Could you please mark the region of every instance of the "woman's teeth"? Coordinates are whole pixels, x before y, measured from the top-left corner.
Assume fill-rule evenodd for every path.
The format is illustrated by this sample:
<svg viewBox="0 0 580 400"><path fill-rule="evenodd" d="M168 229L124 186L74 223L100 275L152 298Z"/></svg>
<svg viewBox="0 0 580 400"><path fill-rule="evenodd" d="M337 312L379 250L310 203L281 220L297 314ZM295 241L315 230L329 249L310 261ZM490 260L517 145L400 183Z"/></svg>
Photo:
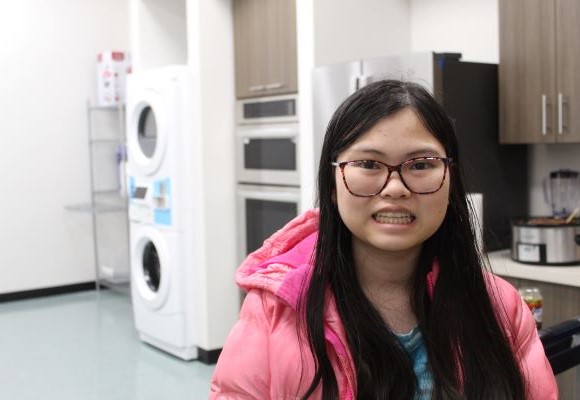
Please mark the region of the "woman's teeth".
<svg viewBox="0 0 580 400"><path fill-rule="evenodd" d="M387 224L408 224L412 222L414 218L410 213L400 212L379 212L372 215L376 222Z"/></svg>

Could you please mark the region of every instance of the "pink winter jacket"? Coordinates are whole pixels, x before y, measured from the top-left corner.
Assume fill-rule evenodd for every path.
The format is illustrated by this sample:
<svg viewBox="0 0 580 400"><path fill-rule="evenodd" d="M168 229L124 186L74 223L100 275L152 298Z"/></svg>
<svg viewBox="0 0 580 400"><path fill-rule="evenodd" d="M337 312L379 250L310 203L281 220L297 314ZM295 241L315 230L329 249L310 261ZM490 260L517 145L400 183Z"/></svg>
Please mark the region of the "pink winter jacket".
<svg viewBox="0 0 580 400"><path fill-rule="evenodd" d="M238 320L231 332L220 356L212 379L210 399L275 399L279 400L298 399L310 384L314 371L314 363L304 331L298 333L296 311L302 284L309 276L311 269L311 257L314 250L318 225L318 211L311 210L296 218L266 241L261 249L249 255L237 271L236 282L247 294ZM554 376L545 355L531 314L515 289L501 278L490 275L494 293L492 298L497 298L496 304L501 303L507 332L526 377L529 390L528 400L548 400L557 399L557 388ZM356 376L354 364L349 353L347 339L332 296L329 292L326 302L324 321L325 334L329 356L337 378L340 399L356 399ZM438 267L428 274L428 287L432 295ZM320 389L312 398L320 398Z"/></svg>

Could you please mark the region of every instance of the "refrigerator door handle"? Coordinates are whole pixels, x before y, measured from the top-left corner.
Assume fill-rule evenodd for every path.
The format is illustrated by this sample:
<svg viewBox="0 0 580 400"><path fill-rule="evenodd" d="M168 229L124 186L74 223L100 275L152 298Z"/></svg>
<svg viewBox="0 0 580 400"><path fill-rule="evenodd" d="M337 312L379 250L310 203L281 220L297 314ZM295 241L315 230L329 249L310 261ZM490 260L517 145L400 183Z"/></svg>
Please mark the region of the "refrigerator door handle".
<svg viewBox="0 0 580 400"><path fill-rule="evenodd" d="M350 82L349 93L350 95L359 89L359 76L351 76Z"/></svg>
<svg viewBox="0 0 580 400"><path fill-rule="evenodd" d="M366 75L362 75L358 77L359 81L358 89L359 89L367 85L372 82L371 79L371 77Z"/></svg>
<svg viewBox="0 0 580 400"><path fill-rule="evenodd" d="M371 82L370 76L360 75L356 76L351 77L350 92L351 94L363 87L367 85Z"/></svg>

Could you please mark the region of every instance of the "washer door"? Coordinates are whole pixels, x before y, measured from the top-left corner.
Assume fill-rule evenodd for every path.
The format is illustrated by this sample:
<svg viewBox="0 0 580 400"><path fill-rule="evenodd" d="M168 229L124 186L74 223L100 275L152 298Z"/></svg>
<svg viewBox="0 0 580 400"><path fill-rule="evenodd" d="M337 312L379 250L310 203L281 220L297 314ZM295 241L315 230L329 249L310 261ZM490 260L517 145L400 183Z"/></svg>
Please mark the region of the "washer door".
<svg viewBox="0 0 580 400"><path fill-rule="evenodd" d="M133 164L141 173L149 175L157 171L163 161L166 145L167 117L164 112L163 98L162 93L151 89L143 92L143 95L139 102L133 106L131 110L128 110L127 131L128 162Z"/></svg>
<svg viewBox="0 0 580 400"><path fill-rule="evenodd" d="M138 238L134 241L134 245L132 249L132 277L138 296L147 307L153 310L156 310L163 306L167 299L169 291L170 276L170 263L168 247L166 242L158 231L144 226Z"/></svg>
<svg viewBox="0 0 580 400"><path fill-rule="evenodd" d="M143 276L147 285L152 292L158 293L160 287L161 273L161 266L156 246L153 242L150 241L145 244L143 251L142 262Z"/></svg>

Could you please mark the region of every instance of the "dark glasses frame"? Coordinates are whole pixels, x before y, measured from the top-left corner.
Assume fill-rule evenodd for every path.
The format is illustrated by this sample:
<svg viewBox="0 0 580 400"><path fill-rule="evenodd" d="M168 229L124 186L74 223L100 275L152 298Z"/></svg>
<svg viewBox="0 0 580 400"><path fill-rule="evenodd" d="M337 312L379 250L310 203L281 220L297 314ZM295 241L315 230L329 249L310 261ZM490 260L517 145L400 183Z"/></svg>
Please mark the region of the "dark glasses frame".
<svg viewBox="0 0 580 400"><path fill-rule="evenodd" d="M402 183L411 193L418 194L431 194L436 192L441 189L446 178L449 165L452 163L453 159L446 157L417 157L405 161L395 165L390 165L383 162L367 159L351 160L339 162L331 162L332 165L340 168L343 182L347 190L353 195L359 197L372 197L377 195L384 190L387 185L392 173L396 171L398 173ZM344 171L345 166L349 164L362 161L371 161L383 165L387 167L388 173L385 181L382 187L375 194L363 195L353 193L347 184ZM418 192L411 189L405 181L401 172L402 166L410 162L417 161L419 160L441 160L444 164L444 173L439 185L435 190L424 192Z"/></svg>

